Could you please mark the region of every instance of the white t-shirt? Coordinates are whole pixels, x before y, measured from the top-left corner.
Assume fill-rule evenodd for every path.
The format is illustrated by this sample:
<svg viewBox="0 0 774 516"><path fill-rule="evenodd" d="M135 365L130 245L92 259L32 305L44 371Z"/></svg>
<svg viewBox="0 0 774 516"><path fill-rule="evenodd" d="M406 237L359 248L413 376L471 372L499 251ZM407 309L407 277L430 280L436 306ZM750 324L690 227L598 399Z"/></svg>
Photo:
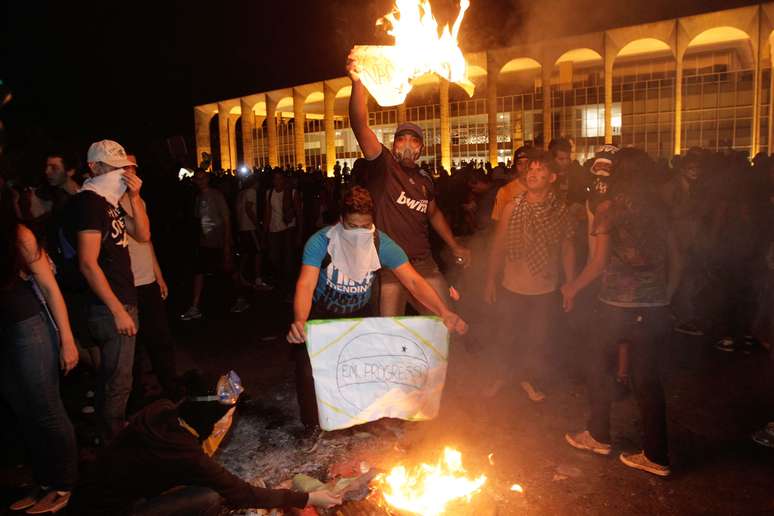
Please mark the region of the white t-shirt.
<svg viewBox="0 0 774 516"><path fill-rule="evenodd" d="M137 242L127 231L128 243L128 247L131 263L131 267L134 277L134 286L140 286L147 285L156 281L155 273L154 271L152 250L150 242ZM131 217L133 216L133 211L130 203L125 194L119 202L124 211ZM144 206L144 201L140 200Z"/></svg>
<svg viewBox="0 0 774 516"><path fill-rule="evenodd" d="M282 231L296 226L295 218L288 224L285 223L283 217L283 208L284 190L281 192L277 192L272 188L267 195L269 199L271 212L269 231L273 233ZM296 193L294 189L292 192L292 197L295 198Z"/></svg>
<svg viewBox="0 0 774 516"><path fill-rule="evenodd" d="M255 188L247 188L240 191L237 197L236 206L236 210L238 229L240 231L254 231L257 229L255 224L247 214L247 204L252 203L252 210L257 216L256 205L257 198Z"/></svg>

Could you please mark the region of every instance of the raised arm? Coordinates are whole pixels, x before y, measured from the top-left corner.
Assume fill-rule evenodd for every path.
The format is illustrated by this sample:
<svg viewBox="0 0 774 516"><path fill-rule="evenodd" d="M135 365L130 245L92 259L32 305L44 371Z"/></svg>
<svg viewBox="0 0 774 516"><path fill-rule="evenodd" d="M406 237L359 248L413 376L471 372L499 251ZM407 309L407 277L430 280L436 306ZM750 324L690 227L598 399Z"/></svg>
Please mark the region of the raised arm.
<svg viewBox="0 0 774 516"><path fill-rule="evenodd" d="M372 160L378 157L382 151L382 147L375 134L368 126L367 92L360 79L358 66L353 52L350 52L347 65L347 72L351 78L352 84L349 106L349 111L350 125L362 151L366 159Z"/></svg>
<svg viewBox="0 0 774 516"><path fill-rule="evenodd" d="M141 179L131 170L126 170L122 175L127 186L126 196L131 208L131 215L127 214L125 218L127 231L137 242L147 242L151 239L150 225L144 201L140 198L140 191L142 183Z"/></svg>

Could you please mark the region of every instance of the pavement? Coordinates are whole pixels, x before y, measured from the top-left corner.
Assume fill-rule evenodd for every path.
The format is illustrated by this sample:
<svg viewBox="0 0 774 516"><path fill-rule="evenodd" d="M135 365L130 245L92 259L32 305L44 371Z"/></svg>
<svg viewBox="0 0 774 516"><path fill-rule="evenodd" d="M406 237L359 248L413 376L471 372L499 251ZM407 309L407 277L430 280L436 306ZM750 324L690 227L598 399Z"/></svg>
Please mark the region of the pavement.
<svg viewBox="0 0 774 516"><path fill-rule="evenodd" d="M564 442L564 432L583 430L587 414L585 391L576 368L583 349L581 342L564 342L559 349L564 359L556 362L555 380L546 389L547 399L539 403L531 402L517 385L506 387L493 399L481 398L487 379L479 368L487 346L471 346L454 339L441 414L432 422L409 424L401 438L402 460L436 455L445 444L461 449L468 472L485 472L496 514L557 515L667 515L741 515L774 514L774 450L755 445L748 436L774 417L774 363L762 348L748 355L715 351L709 338L672 334L664 374L673 474L667 480L628 468L619 462L617 453L639 449L638 411L631 395L615 404L612 423L614 453L606 458L575 450ZM297 426L289 346L284 339L291 317L291 305L281 302L273 292L257 293L248 312L231 315L225 303L205 303L203 320L179 322L174 315L186 309L181 295L171 297L169 314L178 345L178 371L196 367L216 374L234 369L240 374L251 401L259 406L282 404L283 426ZM256 479L260 451L261 429L279 416L276 410L254 410L241 424L240 437L228 440L219 456L227 467L250 482ZM0 515L4 512L22 481L29 478L29 470L23 466L22 444L6 418L3 435L8 452L0 471ZM89 429L89 417L79 413L84 385L90 380L88 376L62 388L80 436ZM474 318L470 321L473 341L490 342L497 337L497 321L481 321ZM343 460L350 448L340 445L341 453L329 455L329 461ZM508 494L507 487L518 482L524 489L524 495ZM251 444L252 453L237 453ZM261 476L268 477L264 464Z"/></svg>

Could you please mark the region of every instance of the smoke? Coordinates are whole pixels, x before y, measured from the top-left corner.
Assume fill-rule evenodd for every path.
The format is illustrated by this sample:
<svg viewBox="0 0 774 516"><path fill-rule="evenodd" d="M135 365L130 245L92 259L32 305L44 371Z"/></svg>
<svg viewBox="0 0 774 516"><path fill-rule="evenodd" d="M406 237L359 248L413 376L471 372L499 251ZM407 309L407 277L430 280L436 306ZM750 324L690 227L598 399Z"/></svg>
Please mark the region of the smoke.
<svg viewBox="0 0 774 516"><path fill-rule="evenodd" d="M750 0L707 0L700 2L693 0L653 0L646 2L624 2L609 0L555 0L551 2L535 2L531 0L472 0L470 8L461 28L461 41L463 50L467 52L512 46L533 42L639 24L748 5L758 3Z"/></svg>

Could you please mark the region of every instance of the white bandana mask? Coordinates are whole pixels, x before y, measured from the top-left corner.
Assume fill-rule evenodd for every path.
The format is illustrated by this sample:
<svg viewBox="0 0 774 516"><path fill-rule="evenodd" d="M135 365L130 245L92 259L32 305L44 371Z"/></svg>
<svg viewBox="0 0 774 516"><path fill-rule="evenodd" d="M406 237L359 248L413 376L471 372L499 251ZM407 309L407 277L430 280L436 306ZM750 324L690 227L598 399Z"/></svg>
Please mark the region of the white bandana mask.
<svg viewBox="0 0 774 516"><path fill-rule="evenodd" d="M341 223L337 223L325 234L329 239L328 252L331 257L331 264L349 279L360 284L370 272L377 270L381 267L374 241L374 225L369 229L360 228L350 229L345 229Z"/></svg>
<svg viewBox="0 0 774 516"><path fill-rule="evenodd" d="M87 179L84 183L81 189L93 191L108 201L112 206L117 207L119 200L125 192L127 187L122 175L125 169L121 168L108 172L104 174Z"/></svg>

